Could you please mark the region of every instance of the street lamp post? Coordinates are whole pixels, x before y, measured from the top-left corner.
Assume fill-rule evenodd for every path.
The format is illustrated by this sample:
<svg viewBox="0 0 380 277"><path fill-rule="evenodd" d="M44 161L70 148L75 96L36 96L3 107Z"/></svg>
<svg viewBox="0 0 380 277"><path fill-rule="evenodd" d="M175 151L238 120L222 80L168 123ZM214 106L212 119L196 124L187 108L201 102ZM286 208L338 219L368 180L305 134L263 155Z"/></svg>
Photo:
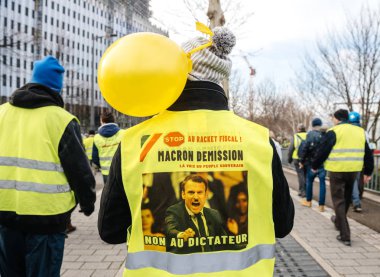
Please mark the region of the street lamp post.
<svg viewBox="0 0 380 277"><path fill-rule="evenodd" d="M92 57L91 66L92 70L91 77L92 75L91 86L91 90L90 97L91 95L90 108L90 128L94 130L95 128L95 79L95 42L100 38L109 38L117 36L116 34L111 34L103 36L95 36L93 33L92 38Z"/></svg>

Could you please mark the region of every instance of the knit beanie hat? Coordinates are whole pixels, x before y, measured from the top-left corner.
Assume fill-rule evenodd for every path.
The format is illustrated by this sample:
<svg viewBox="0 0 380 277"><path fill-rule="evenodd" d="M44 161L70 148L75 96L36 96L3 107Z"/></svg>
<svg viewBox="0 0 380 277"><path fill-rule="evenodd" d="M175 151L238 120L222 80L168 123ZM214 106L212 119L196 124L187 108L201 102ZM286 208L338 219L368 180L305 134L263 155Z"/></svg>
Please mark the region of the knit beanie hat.
<svg viewBox="0 0 380 277"><path fill-rule="evenodd" d="M349 116L349 114L348 110L342 109L340 109L336 111L333 115L337 120L342 121L347 121Z"/></svg>
<svg viewBox="0 0 380 277"><path fill-rule="evenodd" d="M34 66L30 83L35 83L43 85L59 93L61 92L63 85L63 80L64 68L60 65L58 60L52 56L47 56L40 60L34 61Z"/></svg>
<svg viewBox="0 0 380 277"><path fill-rule="evenodd" d="M197 81L195 80L210 81L219 84L222 80L230 75L232 63L230 59L227 57L236 43L236 39L233 33L228 29L224 27L215 27L212 31L214 34L212 38L212 45L209 47L192 54L191 59L193 64L192 71L187 78L190 80ZM197 37L184 43L182 46L185 52L188 52L197 47L208 43L208 40L202 37Z"/></svg>
<svg viewBox="0 0 380 277"><path fill-rule="evenodd" d="M320 118L314 118L312 121L312 127L321 126L322 126L322 122Z"/></svg>

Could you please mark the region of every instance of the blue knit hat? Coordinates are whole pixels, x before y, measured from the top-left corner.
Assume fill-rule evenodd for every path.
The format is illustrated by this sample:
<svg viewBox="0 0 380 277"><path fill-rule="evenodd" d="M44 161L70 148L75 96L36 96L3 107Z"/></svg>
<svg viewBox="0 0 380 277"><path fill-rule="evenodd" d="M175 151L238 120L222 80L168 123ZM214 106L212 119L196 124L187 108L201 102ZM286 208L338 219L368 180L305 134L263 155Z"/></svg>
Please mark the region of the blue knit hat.
<svg viewBox="0 0 380 277"><path fill-rule="evenodd" d="M60 65L58 60L52 56L47 56L40 60L35 61L31 79L30 83L35 83L43 85L59 93L61 92L63 86L64 68Z"/></svg>
<svg viewBox="0 0 380 277"><path fill-rule="evenodd" d="M322 126L322 120L319 118L314 118L312 121L312 127L321 126Z"/></svg>

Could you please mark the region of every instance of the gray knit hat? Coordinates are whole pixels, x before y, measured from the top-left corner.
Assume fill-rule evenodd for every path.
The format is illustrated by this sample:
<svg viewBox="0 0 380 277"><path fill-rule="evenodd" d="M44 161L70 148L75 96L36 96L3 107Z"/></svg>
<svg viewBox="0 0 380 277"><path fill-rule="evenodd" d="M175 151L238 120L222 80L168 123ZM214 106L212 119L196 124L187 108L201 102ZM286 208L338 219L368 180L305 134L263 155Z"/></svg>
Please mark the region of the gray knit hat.
<svg viewBox="0 0 380 277"><path fill-rule="evenodd" d="M232 63L230 59L227 56L232 50L236 42L236 39L233 33L228 29L224 27L216 27L212 30L214 34L212 38L212 46L197 52L191 55L191 59L193 63L192 71L187 78L190 80L201 80L210 81L219 84L222 80L230 75ZM184 43L182 46L185 52L188 52L193 49L208 42L207 38L197 37Z"/></svg>

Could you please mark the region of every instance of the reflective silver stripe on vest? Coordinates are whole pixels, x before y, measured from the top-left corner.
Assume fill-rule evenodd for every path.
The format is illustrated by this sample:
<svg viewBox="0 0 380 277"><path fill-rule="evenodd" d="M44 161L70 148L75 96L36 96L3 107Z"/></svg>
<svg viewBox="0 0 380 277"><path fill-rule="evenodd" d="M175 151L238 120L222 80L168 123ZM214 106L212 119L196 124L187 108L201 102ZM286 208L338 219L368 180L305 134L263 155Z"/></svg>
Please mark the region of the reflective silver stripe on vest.
<svg viewBox="0 0 380 277"><path fill-rule="evenodd" d="M40 170L52 171L63 172L63 170L62 165L51 162L46 162L29 159L13 157L0 157L0 166L14 166L18 167L25 168Z"/></svg>
<svg viewBox="0 0 380 277"><path fill-rule="evenodd" d="M0 189L14 189L18 191L29 191L41 193L65 193L71 191L69 184L59 185L49 185L37 183L30 182L26 182L11 180L0 180Z"/></svg>
<svg viewBox="0 0 380 277"><path fill-rule="evenodd" d="M330 152L333 153L364 153L364 149L334 149Z"/></svg>
<svg viewBox="0 0 380 277"><path fill-rule="evenodd" d="M249 267L263 259L271 259L275 258L275 244L261 244L242 252L227 252L203 253L205 254L196 253L189 255L181 255L170 253L166 253L155 251L144 251L133 253L127 253L125 267L131 270L152 267L158 269L163 270L172 274L188 274L203 273L220 272L228 270L242 270Z"/></svg>
<svg viewBox="0 0 380 277"><path fill-rule="evenodd" d="M108 161L113 159L113 157L99 157L99 160L104 161Z"/></svg>
<svg viewBox="0 0 380 277"><path fill-rule="evenodd" d="M326 159L329 161L363 161L363 157L333 157L331 158Z"/></svg>
<svg viewBox="0 0 380 277"><path fill-rule="evenodd" d="M101 166L101 170L109 170L110 169L109 165L108 167L103 166L102 168Z"/></svg>

